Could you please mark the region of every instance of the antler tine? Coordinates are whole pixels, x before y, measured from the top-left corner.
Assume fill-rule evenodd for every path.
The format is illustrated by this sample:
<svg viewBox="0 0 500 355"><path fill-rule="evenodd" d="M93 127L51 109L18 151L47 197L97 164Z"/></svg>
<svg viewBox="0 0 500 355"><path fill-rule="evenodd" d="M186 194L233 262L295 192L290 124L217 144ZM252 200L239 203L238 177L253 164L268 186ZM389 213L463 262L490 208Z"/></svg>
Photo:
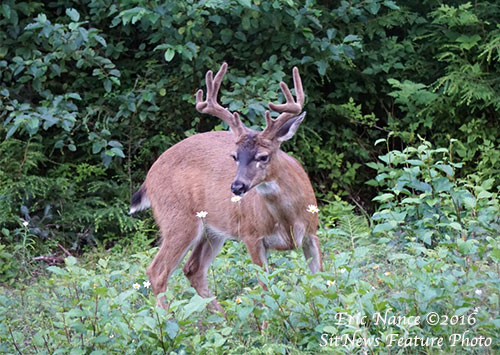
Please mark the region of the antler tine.
<svg viewBox="0 0 500 355"><path fill-rule="evenodd" d="M246 128L241 122L238 113L231 113L228 109L221 106L217 101L217 97L224 76L227 70L227 63L224 62L214 78L211 70L207 71L206 76L206 88L207 92L205 101L203 101L203 90L198 90L196 94L196 108L200 113L209 114L219 118L228 124L231 129L235 134L240 135Z"/></svg>
<svg viewBox="0 0 500 355"><path fill-rule="evenodd" d="M296 116L302 111L302 107L305 101L305 97L301 80L299 73L298 68L294 66L293 71L293 78L295 93L297 100L295 101L291 92L287 85L283 82L279 83L286 100L286 104L276 104L270 103L268 104L271 110L282 113L274 120L272 119L268 110L265 114L266 127L262 135L274 135L287 121Z"/></svg>

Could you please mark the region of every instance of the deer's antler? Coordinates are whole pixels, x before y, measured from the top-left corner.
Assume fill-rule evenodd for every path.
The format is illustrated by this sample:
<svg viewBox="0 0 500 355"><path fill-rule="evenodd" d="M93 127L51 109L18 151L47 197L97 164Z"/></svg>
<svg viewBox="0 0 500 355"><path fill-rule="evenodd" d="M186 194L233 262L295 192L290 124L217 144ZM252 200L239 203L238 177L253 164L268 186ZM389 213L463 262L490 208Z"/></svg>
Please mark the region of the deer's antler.
<svg viewBox="0 0 500 355"><path fill-rule="evenodd" d="M265 114L266 123L266 127L262 134L263 136L274 137L279 130L287 121L301 113L305 98L301 80L299 73L298 68L294 66L293 71L293 77L295 92L297 101L295 101L287 85L283 82L280 83L281 89L286 99L286 104L278 104L268 103L271 110L282 113L275 119L272 119L268 110Z"/></svg>
<svg viewBox="0 0 500 355"><path fill-rule="evenodd" d="M220 86L227 69L227 63L224 62L214 78L213 77L213 73L210 69L206 74L206 86L207 92L205 101L203 101L203 90L198 90L196 97L196 108L200 113L209 114L219 118L228 124L232 131L238 136L245 132L246 128L242 123L237 112L231 113L228 109L223 107L217 102L217 98Z"/></svg>

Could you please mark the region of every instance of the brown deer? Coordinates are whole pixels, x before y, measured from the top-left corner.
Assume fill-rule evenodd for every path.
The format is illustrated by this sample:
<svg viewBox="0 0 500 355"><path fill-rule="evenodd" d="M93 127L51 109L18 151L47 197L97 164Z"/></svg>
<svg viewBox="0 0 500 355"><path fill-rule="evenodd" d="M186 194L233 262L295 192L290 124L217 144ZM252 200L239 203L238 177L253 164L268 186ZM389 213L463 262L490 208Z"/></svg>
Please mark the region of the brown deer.
<svg viewBox="0 0 500 355"><path fill-rule="evenodd" d="M163 153L151 167L143 184L131 201L131 213L151 206L162 236L162 242L157 254L147 271L155 296L165 291L169 277L190 249L192 253L183 268L184 273L201 297L209 297L213 295L208 286L207 273L209 266L227 239L241 240L245 243L253 263L268 269L266 253L269 249L288 250L302 246L306 259L310 259L309 268L313 273L322 270L322 260L318 238L315 234L319 219L309 205L316 205L316 199L309 178L297 160L280 150L280 145L294 135L305 116L305 112L300 115L305 98L298 69L293 67L293 77L297 102L285 83L279 84L286 99L286 104L269 104L270 109L282 113L274 120L267 110L265 114L267 125L264 131L255 131L246 127L240 120L238 113L232 113L217 102L218 91L228 66L224 63L214 78L211 70L206 73L207 96L203 102L203 90L198 90L196 97L196 108L200 113L209 114L221 119L229 125L231 131L208 132L194 135L176 144ZM223 310L215 299L211 304L216 310ZM168 308L161 296L156 304ZM206 217L199 218L199 211L207 211ZM235 202L234 195L242 197L240 201Z"/></svg>

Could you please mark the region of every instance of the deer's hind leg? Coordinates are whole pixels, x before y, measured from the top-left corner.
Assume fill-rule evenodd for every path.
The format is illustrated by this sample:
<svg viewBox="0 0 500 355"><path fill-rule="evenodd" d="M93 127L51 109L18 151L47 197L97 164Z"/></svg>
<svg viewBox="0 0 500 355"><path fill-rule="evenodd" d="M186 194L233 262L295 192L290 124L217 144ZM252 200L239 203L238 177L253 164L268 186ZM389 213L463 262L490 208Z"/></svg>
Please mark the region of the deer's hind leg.
<svg viewBox="0 0 500 355"><path fill-rule="evenodd" d="M304 239L302 247L306 260L311 259L311 260L308 266L313 274L319 271L323 271L321 250L319 240L316 235L312 234L313 235L307 235Z"/></svg>
<svg viewBox="0 0 500 355"><path fill-rule="evenodd" d="M215 257L221 249L224 243L225 239L221 236L207 229L199 239L190 256L182 268L185 275L189 280L192 286L195 288L199 295L205 298L212 297L213 294L209 287L207 279L207 272L210 265ZM211 302L211 307L221 312L224 311L216 299Z"/></svg>
<svg viewBox="0 0 500 355"><path fill-rule="evenodd" d="M147 270L147 274L152 286L153 292L155 296L166 291L167 284L170 277L186 254L189 249L195 244L200 237L202 232L202 228L201 223L194 221L186 221L183 223L176 223L168 224L165 228L161 228L164 224L160 225L162 232L162 241L158 252L153 261ZM169 305L165 303L164 297L157 298L157 305L167 309Z"/></svg>

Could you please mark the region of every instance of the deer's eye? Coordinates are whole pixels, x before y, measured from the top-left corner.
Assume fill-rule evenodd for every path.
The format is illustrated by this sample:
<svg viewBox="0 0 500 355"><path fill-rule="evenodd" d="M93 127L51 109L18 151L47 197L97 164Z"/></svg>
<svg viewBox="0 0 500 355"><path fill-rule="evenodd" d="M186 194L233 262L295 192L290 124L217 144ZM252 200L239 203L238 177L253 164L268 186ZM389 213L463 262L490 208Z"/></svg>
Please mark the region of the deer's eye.
<svg viewBox="0 0 500 355"><path fill-rule="evenodd" d="M260 162L266 163L269 159L269 155L265 154L266 155L261 155L257 157L256 158L257 161Z"/></svg>

